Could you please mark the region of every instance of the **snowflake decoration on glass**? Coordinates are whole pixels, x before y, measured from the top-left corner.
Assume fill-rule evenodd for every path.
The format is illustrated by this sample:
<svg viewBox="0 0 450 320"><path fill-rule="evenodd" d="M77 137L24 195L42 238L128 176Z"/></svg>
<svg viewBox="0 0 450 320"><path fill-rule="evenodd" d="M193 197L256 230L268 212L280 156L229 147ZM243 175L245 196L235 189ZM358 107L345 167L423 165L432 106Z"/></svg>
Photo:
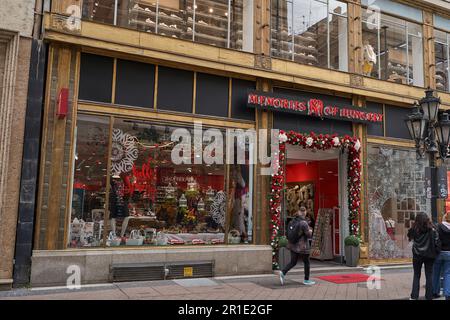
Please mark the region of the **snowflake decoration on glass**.
<svg viewBox="0 0 450 320"><path fill-rule="evenodd" d="M111 154L112 166L112 171L114 175L118 175L131 171L133 166L134 162L138 157L137 138L119 129L114 129L112 139L112 150Z"/></svg>
<svg viewBox="0 0 450 320"><path fill-rule="evenodd" d="M214 221L219 225L224 228L225 222L225 215L226 197L224 192L223 191L219 191L214 198L213 202L211 205L211 216Z"/></svg>

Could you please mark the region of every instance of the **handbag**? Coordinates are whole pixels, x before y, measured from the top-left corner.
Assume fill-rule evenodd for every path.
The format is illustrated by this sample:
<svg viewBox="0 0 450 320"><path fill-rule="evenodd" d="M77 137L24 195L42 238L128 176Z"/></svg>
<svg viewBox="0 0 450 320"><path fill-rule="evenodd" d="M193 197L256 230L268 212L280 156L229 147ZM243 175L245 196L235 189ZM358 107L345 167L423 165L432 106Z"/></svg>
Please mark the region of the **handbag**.
<svg viewBox="0 0 450 320"><path fill-rule="evenodd" d="M107 246L120 246L122 239L116 235L113 231L111 231L108 236L107 241Z"/></svg>
<svg viewBox="0 0 450 320"><path fill-rule="evenodd" d="M126 245L129 246L140 246L142 245L144 240L144 236L142 236L139 230L132 230L128 239L126 239Z"/></svg>

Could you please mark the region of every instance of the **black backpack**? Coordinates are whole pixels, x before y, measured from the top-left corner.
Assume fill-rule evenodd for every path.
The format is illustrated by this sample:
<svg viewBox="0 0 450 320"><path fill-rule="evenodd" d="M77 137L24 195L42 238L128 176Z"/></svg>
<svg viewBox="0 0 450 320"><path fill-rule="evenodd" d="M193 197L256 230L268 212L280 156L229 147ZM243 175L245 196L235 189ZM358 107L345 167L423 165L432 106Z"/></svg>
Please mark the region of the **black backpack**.
<svg viewBox="0 0 450 320"><path fill-rule="evenodd" d="M294 219L289 222L287 230L287 238L289 242L290 243L294 244L298 243L301 238L302 234L301 233L301 225L302 221L298 219Z"/></svg>

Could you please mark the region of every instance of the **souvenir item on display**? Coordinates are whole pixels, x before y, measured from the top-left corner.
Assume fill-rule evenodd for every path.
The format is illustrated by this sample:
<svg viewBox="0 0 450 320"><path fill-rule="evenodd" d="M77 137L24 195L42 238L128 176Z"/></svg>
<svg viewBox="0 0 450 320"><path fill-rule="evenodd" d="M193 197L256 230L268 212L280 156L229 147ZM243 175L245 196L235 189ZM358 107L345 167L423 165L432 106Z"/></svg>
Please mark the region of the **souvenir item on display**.
<svg viewBox="0 0 450 320"><path fill-rule="evenodd" d="M92 222L87 222L83 224L81 239L81 244L84 246L92 246L92 244L94 240L94 223Z"/></svg>
<svg viewBox="0 0 450 320"><path fill-rule="evenodd" d="M144 238L141 234L139 230L132 230L130 234L130 236L126 241L126 245L129 246L140 246L143 244Z"/></svg>
<svg viewBox="0 0 450 320"><path fill-rule="evenodd" d="M167 245L168 239L167 241L167 236L162 232L157 232L156 237L156 245Z"/></svg>
<svg viewBox="0 0 450 320"><path fill-rule="evenodd" d="M198 211L204 211L205 209L205 203L204 203L202 198L201 198L198 203L197 206Z"/></svg>
<svg viewBox="0 0 450 320"><path fill-rule="evenodd" d="M214 198L215 193L211 186L209 186L207 191L206 192L206 200L210 202L211 202L215 199Z"/></svg>
<svg viewBox="0 0 450 320"><path fill-rule="evenodd" d="M191 181L187 183L187 190L193 192L197 191L198 188L197 183L193 178Z"/></svg>
<svg viewBox="0 0 450 320"><path fill-rule="evenodd" d="M174 199L175 197L175 189L170 182L168 186L167 185L165 192L166 190L166 199Z"/></svg>
<svg viewBox="0 0 450 320"><path fill-rule="evenodd" d="M170 239L168 243L172 245L182 245L186 243L183 240L179 239Z"/></svg>
<svg viewBox="0 0 450 320"><path fill-rule="evenodd" d="M122 131L122 130L115 128L113 131L112 138L111 161L112 171L114 176L120 176L121 173L126 173L132 170L134 162L138 157L138 150L137 145L138 141L136 137Z"/></svg>
<svg viewBox="0 0 450 320"><path fill-rule="evenodd" d="M118 237L113 231L111 231L107 239L106 245L109 246L120 246L121 242L122 242L122 238Z"/></svg>
<svg viewBox="0 0 450 320"><path fill-rule="evenodd" d="M225 242L221 239L212 239L211 242L211 244L222 244Z"/></svg>
<svg viewBox="0 0 450 320"><path fill-rule="evenodd" d="M214 198L213 202L211 206L211 216L214 221L215 222L220 226L223 228L225 223L226 200L226 196L224 191L219 191Z"/></svg>
<svg viewBox="0 0 450 320"><path fill-rule="evenodd" d="M201 239L193 239L192 242L193 245L201 245L206 244L204 243L206 242Z"/></svg>
<svg viewBox="0 0 450 320"><path fill-rule="evenodd" d="M185 194L182 194L179 200L179 207L182 208L187 208L187 200L185 196Z"/></svg>
<svg viewBox="0 0 450 320"><path fill-rule="evenodd" d="M241 241L241 237L239 231L235 229L234 229L230 231L228 235L228 243L233 244L239 244Z"/></svg>
<svg viewBox="0 0 450 320"><path fill-rule="evenodd" d="M332 244L331 232L330 227L330 223L332 220L333 214L333 209L319 209L318 214L317 221L315 225L311 247L311 258L322 260L328 260L333 259Z"/></svg>

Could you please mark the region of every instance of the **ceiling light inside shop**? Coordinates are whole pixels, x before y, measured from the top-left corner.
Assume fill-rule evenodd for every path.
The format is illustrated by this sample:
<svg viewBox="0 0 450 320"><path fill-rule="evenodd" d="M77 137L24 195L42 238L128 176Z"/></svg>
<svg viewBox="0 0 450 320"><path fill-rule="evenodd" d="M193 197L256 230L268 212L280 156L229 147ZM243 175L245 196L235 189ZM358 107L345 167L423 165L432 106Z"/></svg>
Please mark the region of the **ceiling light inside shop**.
<svg viewBox="0 0 450 320"><path fill-rule="evenodd" d="M328 171L328 174L333 174L333 171Z"/></svg>
<svg viewBox="0 0 450 320"><path fill-rule="evenodd" d="M209 11L211 13L215 12L214 11L213 8L210 8Z"/></svg>
<svg viewBox="0 0 450 320"><path fill-rule="evenodd" d="M225 12L225 16L228 16L228 12Z"/></svg>

